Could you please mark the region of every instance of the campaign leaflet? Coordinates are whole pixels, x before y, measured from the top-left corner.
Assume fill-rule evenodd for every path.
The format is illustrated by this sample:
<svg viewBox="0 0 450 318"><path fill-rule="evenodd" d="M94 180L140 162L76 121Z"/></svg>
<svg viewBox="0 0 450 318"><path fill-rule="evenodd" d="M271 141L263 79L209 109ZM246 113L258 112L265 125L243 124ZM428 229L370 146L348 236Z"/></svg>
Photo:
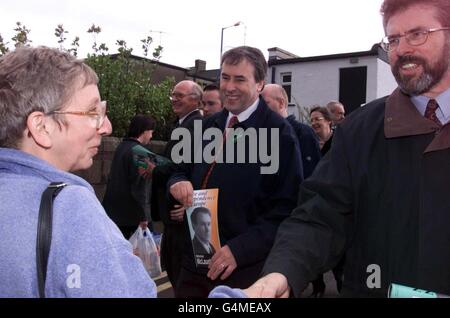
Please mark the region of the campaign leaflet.
<svg viewBox="0 0 450 318"><path fill-rule="evenodd" d="M214 253L221 247L220 243L218 227L218 188L213 189L195 190L193 196L193 205L186 209L186 213L189 226L190 236L192 244L194 260L197 267L200 268L207 268Z"/></svg>

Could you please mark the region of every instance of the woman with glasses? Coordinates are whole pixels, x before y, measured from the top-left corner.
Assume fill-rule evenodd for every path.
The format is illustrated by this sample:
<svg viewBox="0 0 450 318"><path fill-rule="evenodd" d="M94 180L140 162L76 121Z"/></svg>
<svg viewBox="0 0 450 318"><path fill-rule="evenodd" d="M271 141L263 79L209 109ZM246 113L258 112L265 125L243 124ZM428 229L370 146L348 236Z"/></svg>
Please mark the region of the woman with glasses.
<svg viewBox="0 0 450 318"><path fill-rule="evenodd" d="M319 142L322 156L330 149L333 132L332 129L332 118L331 114L327 108L319 106L314 106L310 112L311 125L313 129L319 138Z"/></svg>
<svg viewBox="0 0 450 318"><path fill-rule="evenodd" d="M93 163L93 158L97 153L103 136L109 135L113 129L106 115L106 104L100 100L97 75L90 67L65 52L44 47L23 47L0 57L0 191L2 198L0 209L1 238L0 243L0 297L156 297L156 288L139 259L133 255L131 245L125 240L117 227L108 217L95 195L93 188L84 180L69 172L90 168ZM38 220L42 194L51 182L62 182L67 184L54 199L52 210L53 216L52 227L45 232L51 235L47 269L39 272L46 273L42 291L38 287L38 268L36 259Z"/></svg>
<svg viewBox="0 0 450 318"><path fill-rule="evenodd" d="M328 152L331 147L333 132L332 126L333 124L331 111L326 107L319 106L315 106L311 108L310 114L311 126L319 138L319 142L322 156L323 156ZM326 286L324 281L323 274L321 274L313 282L312 280L313 291L310 297L316 298L320 298L324 295ZM337 283L337 288L340 293L342 282L340 275L335 274L335 278Z"/></svg>

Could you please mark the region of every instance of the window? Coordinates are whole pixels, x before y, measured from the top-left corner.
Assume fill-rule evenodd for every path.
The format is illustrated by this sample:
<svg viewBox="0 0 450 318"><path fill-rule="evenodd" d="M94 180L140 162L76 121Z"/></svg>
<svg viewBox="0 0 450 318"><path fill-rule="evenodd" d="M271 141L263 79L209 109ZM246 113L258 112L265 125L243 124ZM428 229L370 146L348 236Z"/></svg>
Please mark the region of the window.
<svg viewBox="0 0 450 318"><path fill-rule="evenodd" d="M292 76L289 72L289 74L282 74L282 81L285 82L289 82L290 84Z"/></svg>
<svg viewBox="0 0 450 318"><path fill-rule="evenodd" d="M292 73L288 72L290 73L281 73L281 85L285 90L287 94L288 98L288 103L292 102L291 101L291 91L292 77Z"/></svg>

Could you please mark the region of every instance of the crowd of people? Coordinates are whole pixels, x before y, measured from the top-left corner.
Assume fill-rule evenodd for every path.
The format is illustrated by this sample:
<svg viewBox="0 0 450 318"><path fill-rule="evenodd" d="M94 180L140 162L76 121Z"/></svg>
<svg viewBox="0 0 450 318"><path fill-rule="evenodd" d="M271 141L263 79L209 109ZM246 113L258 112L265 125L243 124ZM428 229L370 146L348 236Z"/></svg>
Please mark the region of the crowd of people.
<svg viewBox="0 0 450 318"><path fill-rule="evenodd" d="M448 190L450 150L450 5L447 0L384 0L381 10L385 35L380 45L386 51L398 88L390 95L371 102L347 115L343 103L336 101L310 107L310 125L298 121L288 111L288 95L281 85L266 83L267 63L260 49L248 46L235 47L223 53L219 83L202 87L192 80L182 80L174 86L170 96L174 116L173 131L188 130L192 139L198 126L202 136L219 131L214 137L194 142L173 138L159 155L147 148L157 124L149 114L138 114L131 119L128 132L115 151L103 201L99 202L92 187L84 180L70 172L90 168L104 136L111 135L112 127L107 115L108 104L100 99L97 75L90 67L66 52L44 47L21 47L0 57L0 190L5 198L0 205L0 224L2 236L0 243L0 297L39 297L38 274L42 265L37 259L37 231L41 226L42 195L52 182L63 182L66 186L53 198L51 226L46 229L51 240L45 283L45 297L156 297L156 286L127 240L138 227L153 229L153 222L162 221L161 261L177 298L205 298L220 285L228 286L230 297L301 297L310 282L313 287L312 297L323 297L325 287L322 274L332 269L339 293L345 297L386 297L390 284L394 283L450 295L450 194ZM198 207L188 221L185 209L192 207L195 190L218 189L217 223L220 249L210 244L211 211ZM207 254L211 258L207 266L197 266L195 254ZM265 173L268 163L261 149L272 155L275 172ZM201 154L212 149L213 159L207 160ZM176 147L182 142L190 145L190 149Z"/></svg>

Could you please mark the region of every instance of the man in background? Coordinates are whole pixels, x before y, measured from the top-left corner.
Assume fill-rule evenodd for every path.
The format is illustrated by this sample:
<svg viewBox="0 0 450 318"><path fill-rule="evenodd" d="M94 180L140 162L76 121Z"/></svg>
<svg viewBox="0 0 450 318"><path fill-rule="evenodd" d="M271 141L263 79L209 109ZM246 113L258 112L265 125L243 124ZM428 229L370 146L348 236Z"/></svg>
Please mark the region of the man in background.
<svg viewBox="0 0 450 318"><path fill-rule="evenodd" d="M326 106L330 112L332 117L332 128L335 129L337 125L341 123L345 118L345 109L343 104L337 101L330 101Z"/></svg>
<svg viewBox="0 0 450 318"><path fill-rule="evenodd" d="M202 102L203 108L202 107L203 113L203 115L206 117L221 111L223 107L223 104L220 95L219 88L215 85L211 84L206 86L205 86L203 90Z"/></svg>
<svg viewBox="0 0 450 318"><path fill-rule="evenodd" d="M152 205L152 217L163 222L164 228L161 245L161 260L163 268L165 269L172 285L175 286L180 271L184 228L183 220L184 216L184 208L180 205L175 205L175 202L167 199L167 182L171 174L175 172L177 168L176 164L172 163L167 165L156 167L153 172ZM183 80L174 86L170 98L172 105L173 112L177 116L174 127L174 130L178 128L185 128L193 131L195 121L203 119L201 112L202 88L196 83L189 80ZM176 140L170 140L167 144L164 152L165 156L173 161L172 154L172 149L178 141Z"/></svg>
<svg viewBox="0 0 450 318"><path fill-rule="evenodd" d="M294 115L288 115L288 97L286 92L283 87L277 84L266 84L261 94L269 107L271 109L287 120L294 130L299 142L302 159L304 176L305 179L311 175L315 167L321 158L321 154L318 139L314 131L310 126L303 124L296 120Z"/></svg>

